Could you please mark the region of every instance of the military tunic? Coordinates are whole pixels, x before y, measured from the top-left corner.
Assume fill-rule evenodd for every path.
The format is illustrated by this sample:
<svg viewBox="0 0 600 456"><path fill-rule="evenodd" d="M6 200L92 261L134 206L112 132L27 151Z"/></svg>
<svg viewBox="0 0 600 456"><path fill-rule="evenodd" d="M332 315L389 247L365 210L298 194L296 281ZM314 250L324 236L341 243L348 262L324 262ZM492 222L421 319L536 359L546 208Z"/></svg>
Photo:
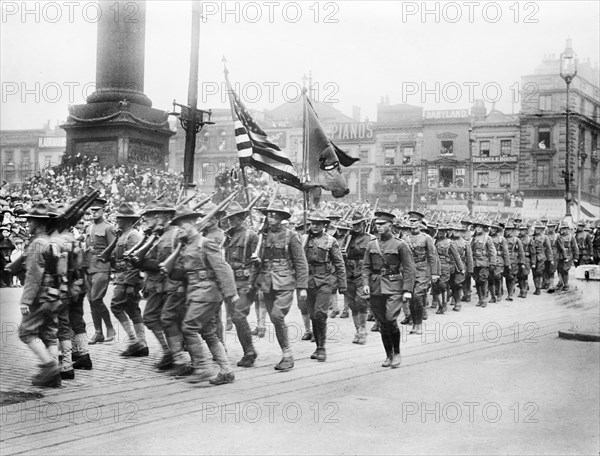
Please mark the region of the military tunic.
<svg viewBox="0 0 600 456"><path fill-rule="evenodd" d="M140 270L124 258L124 253L132 248L140 242L142 235L136 230L131 228L122 233L118 240L112 255L114 260L114 290L111 305L111 309L116 318L121 322L130 318L134 325L143 322L139 305L141 297L140 296L142 281L140 274Z"/></svg>
<svg viewBox="0 0 600 456"><path fill-rule="evenodd" d="M579 254L578 258L576 258L577 262L577 265L585 265L591 263L591 258L593 251L592 237L590 233L586 231L578 231L575 236L576 241L578 246Z"/></svg>
<svg viewBox="0 0 600 456"><path fill-rule="evenodd" d="M366 313L368 309L368 296L364 294L363 288L364 286L362 274L362 267L364 258L364 254L368 244L374 238L366 233L360 233L356 235L352 232L345 261L346 273L346 291L344 295L347 306L352 310L353 314L360 313Z"/></svg>

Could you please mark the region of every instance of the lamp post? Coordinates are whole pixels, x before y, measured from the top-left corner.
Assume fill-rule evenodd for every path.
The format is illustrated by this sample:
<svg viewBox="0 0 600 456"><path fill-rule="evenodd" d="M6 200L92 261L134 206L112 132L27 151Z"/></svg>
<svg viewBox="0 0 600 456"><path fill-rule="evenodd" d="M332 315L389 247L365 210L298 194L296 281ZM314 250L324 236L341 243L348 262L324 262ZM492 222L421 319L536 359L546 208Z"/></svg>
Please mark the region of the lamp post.
<svg viewBox="0 0 600 456"><path fill-rule="evenodd" d="M585 162L588 156L583 148L579 150L578 185L578 198L577 202L578 216L578 221L581 220L581 188L584 181L583 177L584 169ZM584 145L580 146L584 148Z"/></svg>
<svg viewBox="0 0 600 456"><path fill-rule="evenodd" d="M468 130L469 151L470 163L470 192L469 197L467 201L467 204L469 212L469 216L473 217L474 193L474 165L473 161L472 132L471 126Z"/></svg>
<svg viewBox="0 0 600 456"><path fill-rule="evenodd" d="M560 57L560 76L566 81L566 162L563 174L565 181L565 195L566 209L565 218L572 219L570 204L572 199L570 188L571 171L570 170L570 103L569 93L570 85L577 73L577 62L576 55L573 51L570 37L568 37L565 50Z"/></svg>
<svg viewBox="0 0 600 456"><path fill-rule="evenodd" d="M362 197L362 188L361 190L362 184L362 169L361 165L363 165L359 159L357 172L358 173L357 178L358 187L357 191L358 197L358 201L361 201ZM359 141L358 146L358 155L357 153L358 158L360 159L361 144Z"/></svg>

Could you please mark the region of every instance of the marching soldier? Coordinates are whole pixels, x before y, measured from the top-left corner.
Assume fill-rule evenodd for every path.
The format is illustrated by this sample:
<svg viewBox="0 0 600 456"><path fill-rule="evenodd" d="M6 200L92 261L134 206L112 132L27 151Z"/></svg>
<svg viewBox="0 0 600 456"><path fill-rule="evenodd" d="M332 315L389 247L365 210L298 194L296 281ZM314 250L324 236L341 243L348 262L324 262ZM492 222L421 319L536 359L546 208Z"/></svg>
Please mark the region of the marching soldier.
<svg viewBox="0 0 600 456"><path fill-rule="evenodd" d="M314 342L315 340L311 322L310 314L306 305L306 301L298 299L298 306L300 311L304 326L305 330L303 335L301 338L302 341L309 341ZM308 233L310 230L310 221L306 220L306 234L305 231L305 226L304 221L300 221L295 224L295 228L298 235L301 241L302 246L305 246L308 239Z"/></svg>
<svg viewBox="0 0 600 456"><path fill-rule="evenodd" d="M516 236L517 228L510 220L505 227L505 231L508 250L508 263L505 267L505 272L507 291L507 301L513 301L513 295L515 290L515 286L518 274L525 266L526 259L521 240Z"/></svg>
<svg viewBox="0 0 600 456"><path fill-rule="evenodd" d="M458 224L454 226L453 237L453 242L457 249L461 261L465 267L463 274L458 271L456 272L454 277L451 277L450 283L454 300L453 311L461 311L462 303L465 297L460 295L464 290L464 283L469 277L469 282L473 269L473 259L470 242L465 239L465 233L469 228L463 224Z"/></svg>
<svg viewBox="0 0 600 456"><path fill-rule="evenodd" d="M110 314L103 300L108 287L111 268L111 264L100 258L101 253L114 241L116 235L114 227L106 222L104 218L104 211L107 201L98 197L90 207L93 223L88 227L86 235L86 255L85 266L87 279L88 299L90 303L92 318L95 330L95 334L89 342L91 344L114 341L115 332L110 318ZM107 329L106 339L103 334L102 325L103 320Z"/></svg>
<svg viewBox="0 0 600 456"><path fill-rule="evenodd" d="M592 244L593 248L593 263L598 265L599 263L600 265L600 220L596 220L595 224L595 228L593 236Z"/></svg>
<svg viewBox="0 0 600 456"><path fill-rule="evenodd" d="M438 307L437 314L444 314L447 307L447 294L451 277L460 279L460 275L464 277L465 267L461 259L458 251L455 245L448 237L449 232L452 229L448 226L439 226L438 231L437 240L435 245L439 260L440 268L440 276L436 281L432 281L434 301ZM456 278L456 273L461 274Z"/></svg>
<svg viewBox="0 0 600 456"><path fill-rule="evenodd" d="M311 359L316 359L322 362L326 360L326 352L325 347L327 331L327 314L331 296L335 294L336 288L342 296L346 291L346 274L344 262L337 239L325 232L325 227L329 224L329 220L321 212L316 212L306 217L312 223L305 249L309 272L306 304L311 318L314 336L317 347L316 351L311 355Z"/></svg>
<svg viewBox="0 0 600 456"><path fill-rule="evenodd" d="M544 233L545 227L538 221L533 223L534 235L532 239L532 250L533 256L531 260L531 266L533 273L533 277L535 288L534 295L539 295L541 292L542 279L546 268L546 262L553 263L553 253L550 241Z"/></svg>
<svg viewBox="0 0 600 456"><path fill-rule="evenodd" d="M403 238L410 248L415 266L415 279L409 306L409 316L401 324L409 324L411 319L413 326L410 334L421 334L422 330L422 322L424 318L425 307L427 303L427 292L432 282L438 280L440 275L440 266L438 256L432 238L428 235L422 232L422 222L424 215L418 212L412 211L408 213L411 226L411 233Z"/></svg>
<svg viewBox="0 0 600 456"><path fill-rule="evenodd" d="M32 240L26 251L26 273L22 296L20 302L20 307L23 317L19 331L20 338L40 360L40 370L31 383L36 386L57 387L61 386L61 378L58 365L58 344L57 340L58 322L58 312L63 304L60 299L59 283L57 283L56 266L58 254L58 246L52 244L52 240L48 232L50 224L57 215L57 211L43 203L36 203L24 217L28 219L30 233Z"/></svg>
<svg viewBox="0 0 600 456"><path fill-rule="evenodd" d="M470 272L468 267L465 275L465 279L462 286L463 295L461 301L464 302L471 302L472 277L473 271L472 265ZM472 226L472 222L468 219L464 219L460 221L462 228L460 232L461 237L464 239L469 246L469 250L470 249L472 234L470 228Z"/></svg>
<svg viewBox="0 0 600 456"><path fill-rule="evenodd" d="M534 255L532 241L529 235L529 226L522 224L519 227L519 237L523 248L525 261L523 265L519 268L519 272L517 276L520 292L518 296L520 298L526 298L529 289L528 278L531 268Z"/></svg>
<svg viewBox="0 0 600 456"><path fill-rule="evenodd" d="M170 277L176 280L185 280L187 284L186 293L186 312L182 326L182 335L191 358L193 371L187 382L196 383L206 381L212 376L208 364L206 345L220 368L218 375L209 381L212 385L220 385L233 382L235 378L224 347L216 332L217 313L224 298L228 305L235 305L239 299L232 269L223 258L220 246L214 239L202 236L196 225L196 221L203 213L184 209L176 213L176 215L170 223L179 227L182 246L173 269L170 273ZM173 348L175 358L183 357L183 348L181 345Z"/></svg>
<svg viewBox="0 0 600 456"><path fill-rule="evenodd" d="M155 336L161 346L163 353L161 360L154 366L159 370L166 370L172 367L175 361L178 366L183 364L182 359L174 360L172 346L179 346L182 342L180 327L184 312L184 297L182 284L167 277L161 272L159 264L169 257L177 245L178 239L178 229L169 223L176 213L173 203L167 201L152 201L141 215L150 223L146 229L154 235L154 241L145 254L141 252L143 246L136 252L132 252L134 264L139 266L146 274L143 292L146 297L146 304L143 315L144 324Z"/></svg>
<svg viewBox="0 0 600 456"><path fill-rule="evenodd" d="M579 255L575 262L575 266L591 264L591 258L593 251L592 235L585 229L585 222L581 221L577 224L577 229L575 237L578 247Z"/></svg>
<svg viewBox="0 0 600 456"><path fill-rule="evenodd" d="M280 371L286 371L294 368L294 358L289 344L288 333L285 323L285 317L289 311L292 304L294 289L298 290L299 306L306 304L308 281L308 265L300 239L296 233L280 224L291 217L291 213L287 211L281 201L277 200L271 203L269 207L263 210L267 217L269 226L269 231L264 241L260 265L253 273L250 283L255 283L258 288L263 291L264 301L271 320L275 328L276 336L283 353L282 359L274 368Z"/></svg>
<svg viewBox="0 0 600 456"><path fill-rule="evenodd" d="M140 301L140 294L142 282L139 269L131 264L124 256L125 252L131 249L141 241L142 235L132 227L139 217L128 203L124 203L119 206L116 216L116 221L120 234L112 256L114 264L114 290L111 305L111 309L115 317L120 323L128 337L128 347L120 354L125 357L132 356L148 356L149 352L146 340L144 323L139 305Z"/></svg>
<svg viewBox="0 0 600 456"><path fill-rule="evenodd" d="M502 279L505 274L506 269L510 264L508 244L503 234L502 226L495 224L491 226L490 236L494 244L496 251L496 259L495 268L490 269L489 285L490 295L490 303L495 303L501 301L502 293Z"/></svg>
<svg viewBox="0 0 600 456"><path fill-rule="evenodd" d="M343 241L346 239L349 228L345 223L339 224L341 221L342 215L335 212L331 212L326 216L330 223L331 229L326 230L326 234L330 235L337 241L340 248L341 249L343 245ZM331 312L329 316L332 318L336 318L339 314L341 318L349 318L349 310L345 301L344 302L344 307L340 315L339 307L339 301L337 293L332 293L330 300L330 304L329 308Z"/></svg>
<svg viewBox="0 0 600 456"><path fill-rule="evenodd" d="M226 214L223 218L228 221L230 227L226 234L224 246L226 262L231 266L233 271L238 295L240 299L227 312L232 318L244 354L241 360L236 364L240 367L252 367L258 354L253 346L251 330L247 318L252 304L256 298L254 289L250 290L249 283L251 268L251 259L257 247L258 241L258 235L253 231L244 227L244 222L249 212L236 202L232 202L228 207Z"/></svg>
<svg viewBox="0 0 600 456"><path fill-rule="evenodd" d="M568 282L569 278L569 271L574 263L574 259L579 257L579 250L577 242L574 235L571 233L571 229L566 221L561 222L559 229L560 233L559 243L562 247L559 251L559 259L557 269L559 276L556 291L569 291L569 286Z"/></svg>
<svg viewBox="0 0 600 456"><path fill-rule="evenodd" d="M364 295L364 286L362 272L362 267L364 258L364 254L368 244L374 237L366 232L366 222L367 218L362 214L355 212L350 222L351 226L350 237L347 250L345 253L346 278L347 282L345 295L344 295L346 306L350 308L356 332L352 342L361 345L366 344L367 332L366 325L369 306L368 295Z"/></svg>
<svg viewBox="0 0 600 456"><path fill-rule="evenodd" d="M559 245L558 241L559 235L556 231L557 223L553 222L547 222L547 232L546 236L548 237L552 251L552 261L547 260L546 263L542 283L542 289L547 289L549 294L554 292L554 276L557 269L558 261L558 253Z"/></svg>
<svg viewBox="0 0 600 456"><path fill-rule="evenodd" d="M363 264L363 271L364 294L370 295L372 311L379 323L382 341L386 354L386 359L381 366L396 368L401 365L400 346L400 330L397 323L397 318L402 308L402 299L412 299L412 291L415 285L415 266L412 253L407 243L394 237L391 232L394 215L388 212L378 211L375 215L375 223L380 236L370 241L366 249Z"/></svg>
<svg viewBox="0 0 600 456"><path fill-rule="evenodd" d="M488 232L490 225L482 221L478 221L474 223L475 229L475 234L471 241L471 247L473 255L474 267L473 277L474 277L479 300L476 306L484 308L487 306L486 297L488 291L488 287L490 270L494 271L496 263L496 250Z"/></svg>

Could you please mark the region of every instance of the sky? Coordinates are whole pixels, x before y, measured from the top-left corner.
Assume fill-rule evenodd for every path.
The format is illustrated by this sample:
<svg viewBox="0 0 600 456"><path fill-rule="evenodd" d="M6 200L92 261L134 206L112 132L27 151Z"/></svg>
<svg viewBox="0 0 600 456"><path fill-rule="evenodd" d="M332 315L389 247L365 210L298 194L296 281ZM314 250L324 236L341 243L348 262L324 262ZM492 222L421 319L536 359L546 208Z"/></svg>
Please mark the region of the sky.
<svg viewBox="0 0 600 456"><path fill-rule="evenodd" d="M533 73L546 54L560 55L569 36L580 60L589 60L597 66L600 53L600 1L407 2L403 1L310 1L202 2L204 15L200 28L199 109L228 108L223 85L223 56L227 58L230 77L249 107L260 110L273 108L286 101L297 101L304 75L311 73L316 101L329 102L349 116L353 106L361 107L361 120L376 120L377 104L382 96L388 96L390 104L406 103L430 109L468 109L478 97L506 113L518 112L521 76ZM1 129L41 128L49 119L53 123L66 120L69 104L81 104L93 90L95 81L97 10L95 2L79 1L64 2L2 1L0 33ZM173 99L183 104L187 101L191 30L191 2L148 0L146 6L145 92L156 108L170 112ZM135 18L135 2L123 2L117 9L114 1L104 2L103 14L113 14L118 19Z"/></svg>

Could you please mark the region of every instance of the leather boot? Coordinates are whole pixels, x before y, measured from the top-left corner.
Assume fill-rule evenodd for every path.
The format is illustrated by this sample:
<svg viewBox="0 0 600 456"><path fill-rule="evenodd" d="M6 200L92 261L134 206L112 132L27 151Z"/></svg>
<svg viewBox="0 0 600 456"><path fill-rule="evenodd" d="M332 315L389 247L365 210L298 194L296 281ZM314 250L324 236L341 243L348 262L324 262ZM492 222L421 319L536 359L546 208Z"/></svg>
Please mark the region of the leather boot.
<svg viewBox="0 0 600 456"><path fill-rule="evenodd" d="M382 325L381 331L381 337L384 347L386 354L386 360L382 363L382 367L390 367L391 365L394 353L393 352L393 344L389 333L389 329L386 326L388 325Z"/></svg>
<svg viewBox="0 0 600 456"><path fill-rule="evenodd" d="M313 331L314 339L315 337L316 348L310 358L315 360L318 359L318 354L320 345L319 344L321 339L320 334L321 326L320 328L319 322L313 319L311 319Z"/></svg>
<svg viewBox="0 0 600 456"><path fill-rule="evenodd" d="M98 344L99 343L103 343L105 339L103 333L100 331L96 331L88 343L90 345Z"/></svg>
<svg viewBox="0 0 600 456"><path fill-rule="evenodd" d="M114 329L114 327L110 327L108 328L107 329L107 335L105 339L106 344L107 343L112 342L115 340L116 333Z"/></svg>
<svg viewBox="0 0 600 456"><path fill-rule="evenodd" d="M359 339L359 330L360 332L359 325L359 314L355 314L353 313L352 315L353 321L355 328L355 334L353 338L352 343L357 344Z"/></svg>
<svg viewBox="0 0 600 456"><path fill-rule="evenodd" d="M380 330L380 325L379 321L375 321L374 325L371 328L371 332L379 332Z"/></svg>
<svg viewBox="0 0 600 456"><path fill-rule="evenodd" d="M32 380L32 385L36 386L47 387L61 387L61 380L59 368L58 364L54 361L49 361L51 362L40 364L40 371L36 374Z"/></svg>
<svg viewBox="0 0 600 456"><path fill-rule="evenodd" d="M73 363L73 369L78 369L91 370L92 368L92 362L89 354L85 354L78 357Z"/></svg>
<svg viewBox="0 0 600 456"><path fill-rule="evenodd" d="M302 316L305 328L305 332L301 339L302 340L304 341L309 340L313 340L313 333L311 329L311 322L310 315L308 314L302 314Z"/></svg>
<svg viewBox="0 0 600 456"><path fill-rule="evenodd" d="M367 315L366 313L359 313L358 316L359 327L358 328L358 339L357 344L361 345L365 345L367 340L367 331L366 327Z"/></svg>

